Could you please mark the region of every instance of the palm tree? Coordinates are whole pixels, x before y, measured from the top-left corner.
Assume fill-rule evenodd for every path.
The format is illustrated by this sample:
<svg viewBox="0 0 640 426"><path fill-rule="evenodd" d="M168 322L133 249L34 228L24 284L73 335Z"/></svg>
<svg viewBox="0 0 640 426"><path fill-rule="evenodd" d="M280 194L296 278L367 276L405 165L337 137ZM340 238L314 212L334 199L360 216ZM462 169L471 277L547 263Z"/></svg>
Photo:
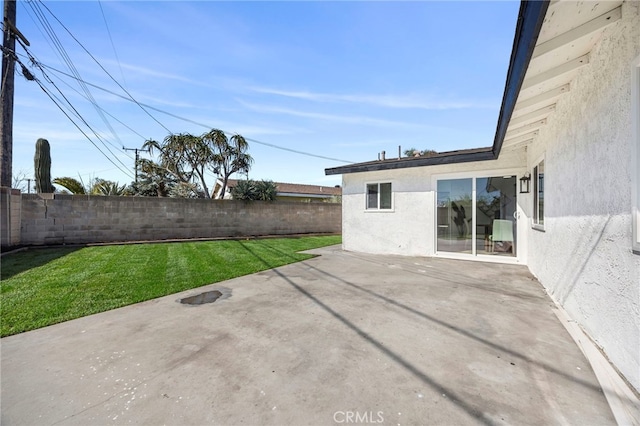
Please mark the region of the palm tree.
<svg viewBox="0 0 640 426"><path fill-rule="evenodd" d="M83 184L78 180L74 178L68 177L60 177L59 178L55 178L52 182L57 185L62 186L72 194L78 194L82 195L87 194Z"/></svg>
<svg viewBox="0 0 640 426"><path fill-rule="evenodd" d="M120 196L125 195L126 184L121 186L116 182L98 178L92 179L87 187L84 186L82 182L74 178L68 177L61 177L53 179L53 183L63 187L72 194L77 195L103 195Z"/></svg>
<svg viewBox="0 0 640 426"><path fill-rule="evenodd" d="M92 187L91 192L92 195L115 196L121 196L125 194L126 185L121 186L116 182L106 180L98 179Z"/></svg>
<svg viewBox="0 0 640 426"><path fill-rule="evenodd" d="M263 201L275 201L277 196L277 186L272 180L268 180L255 181L255 186L257 195L257 199Z"/></svg>
<svg viewBox="0 0 640 426"><path fill-rule="evenodd" d="M231 193L234 200L256 200L257 196L256 188L253 180L241 180L231 189Z"/></svg>
<svg viewBox="0 0 640 426"><path fill-rule="evenodd" d="M172 134L167 136L162 143L152 140L146 141L142 148L147 149L153 154L154 151L158 151L160 163L157 165L170 173L180 182L187 186L194 185L196 181L202 186L202 190L204 198L209 198L210 196L204 173L206 169L213 161L213 153L207 144L203 141L202 137L192 135L188 133Z"/></svg>
<svg viewBox="0 0 640 426"><path fill-rule="evenodd" d="M248 172L253 162L252 158L248 153L248 144L242 135L233 135L229 140L224 132L218 129L213 129L201 136L196 136L186 133L168 135L161 143L150 139L143 144L143 149L148 149L152 154L157 151L160 162L153 167L158 170L162 169L169 173L179 182L187 186L194 185L205 199L211 197L206 183L205 172L208 168L223 179L223 185L221 196L225 194L229 177L235 172ZM197 185L201 185L202 191Z"/></svg>
<svg viewBox="0 0 640 426"><path fill-rule="evenodd" d="M238 172L248 172L253 164L253 158L247 153L248 149L248 144L244 137L235 133L229 140L222 130L217 129L213 129L200 137L212 152L212 171L222 179L222 186L220 198L224 197L229 179L232 174Z"/></svg>
<svg viewBox="0 0 640 426"><path fill-rule="evenodd" d="M236 186L231 189L231 192L234 199L239 200L275 201L277 194L277 186L272 180L262 180L258 181L252 180L242 180L237 182Z"/></svg>
<svg viewBox="0 0 640 426"><path fill-rule="evenodd" d="M180 181L187 182L191 181L192 175L187 159L187 152L191 144L193 136L185 133L186 134L170 134L160 143L153 140L147 140L141 148L146 149L152 154L156 151L159 153L159 166L167 170Z"/></svg>

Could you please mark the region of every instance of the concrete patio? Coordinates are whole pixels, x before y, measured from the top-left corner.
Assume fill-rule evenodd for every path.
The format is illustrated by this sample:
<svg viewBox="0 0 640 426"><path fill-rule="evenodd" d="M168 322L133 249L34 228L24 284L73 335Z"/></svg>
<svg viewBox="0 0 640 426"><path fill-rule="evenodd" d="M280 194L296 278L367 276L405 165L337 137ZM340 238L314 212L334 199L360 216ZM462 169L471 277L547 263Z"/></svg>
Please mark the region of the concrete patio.
<svg viewBox="0 0 640 426"><path fill-rule="evenodd" d="M97 425L108 424L279 424L444 424L616 424L590 365L554 313L554 305L525 267L441 259L379 256L342 252L337 246L313 251L321 256L314 259L2 339L1 420L4 425L29 424ZM196 306L178 303L178 299L217 288L231 297Z"/></svg>

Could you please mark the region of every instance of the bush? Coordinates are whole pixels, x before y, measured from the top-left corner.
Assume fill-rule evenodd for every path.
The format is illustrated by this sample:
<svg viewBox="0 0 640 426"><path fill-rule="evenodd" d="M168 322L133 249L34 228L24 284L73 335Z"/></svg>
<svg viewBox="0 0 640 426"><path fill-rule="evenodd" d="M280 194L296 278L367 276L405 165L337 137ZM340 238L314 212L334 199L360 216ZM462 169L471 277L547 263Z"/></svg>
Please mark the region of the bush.
<svg viewBox="0 0 640 426"><path fill-rule="evenodd" d="M276 201L277 187L273 181L267 180L256 181L254 180L245 180L243 181L239 181L235 187L231 189L232 199L241 200Z"/></svg>

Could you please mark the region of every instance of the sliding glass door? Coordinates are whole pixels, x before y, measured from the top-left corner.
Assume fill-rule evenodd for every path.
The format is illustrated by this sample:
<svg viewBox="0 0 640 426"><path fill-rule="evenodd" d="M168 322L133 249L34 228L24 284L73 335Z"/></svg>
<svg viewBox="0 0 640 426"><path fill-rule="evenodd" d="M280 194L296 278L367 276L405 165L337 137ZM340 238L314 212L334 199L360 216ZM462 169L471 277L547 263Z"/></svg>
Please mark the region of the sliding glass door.
<svg viewBox="0 0 640 426"><path fill-rule="evenodd" d="M437 251L472 253L472 215L473 209L472 205L473 183L472 179L453 179L449 180L439 180L437 188Z"/></svg>
<svg viewBox="0 0 640 426"><path fill-rule="evenodd" d="M466 253L471 255L516 256L516 239L517 235L516 220L517 214L516 191L516 176L506 176L437 180L437 234L436 248L438 252Z"/></svg>

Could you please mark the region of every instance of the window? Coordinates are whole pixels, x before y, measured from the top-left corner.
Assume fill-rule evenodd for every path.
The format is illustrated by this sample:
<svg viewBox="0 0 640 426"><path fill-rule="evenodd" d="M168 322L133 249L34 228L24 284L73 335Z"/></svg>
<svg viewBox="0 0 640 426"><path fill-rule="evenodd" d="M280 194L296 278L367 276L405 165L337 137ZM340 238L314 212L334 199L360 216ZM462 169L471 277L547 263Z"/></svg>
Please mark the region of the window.
<svg viewBox="0 0 640 426"><path fill-rule="evenodd" d="M544 160L542 160L534 167L533 172L534 200L533 223L535 227L544 228Z"/></svg>
<svg viewBox="0 0 640 426"><path fill-rule="evenodd" d="M366 210L390 210L392 207L392 183L372 183L366 185Z"/></svg>

